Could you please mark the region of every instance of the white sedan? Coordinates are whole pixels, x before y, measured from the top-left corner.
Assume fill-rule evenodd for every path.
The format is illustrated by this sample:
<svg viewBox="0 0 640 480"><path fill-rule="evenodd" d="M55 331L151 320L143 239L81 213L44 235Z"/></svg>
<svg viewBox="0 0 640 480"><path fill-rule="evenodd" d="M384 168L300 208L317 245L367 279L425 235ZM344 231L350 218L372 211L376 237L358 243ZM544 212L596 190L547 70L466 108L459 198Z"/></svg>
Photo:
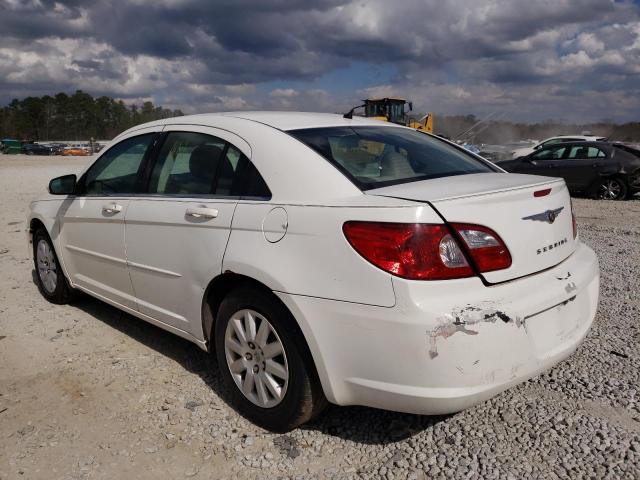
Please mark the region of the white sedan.
<svg viewBox="0 0 640 480"><path fill-rule="evenodd" d="M327 404L358 405L423 414L443 414L467 408L541 372L570 355L584 338L595 316L599 291L599 270L595 253L579 241L567 187L562 179L508 173L446 140L389 123L327 114L254 112L185 116L136 126L117 137L82 174L52 179L47 197L32 203L28 224L40 292L52 303L66 303L80 290L214 352L234 406L255 423L273 431L287 431L314 417Z"/></svg>

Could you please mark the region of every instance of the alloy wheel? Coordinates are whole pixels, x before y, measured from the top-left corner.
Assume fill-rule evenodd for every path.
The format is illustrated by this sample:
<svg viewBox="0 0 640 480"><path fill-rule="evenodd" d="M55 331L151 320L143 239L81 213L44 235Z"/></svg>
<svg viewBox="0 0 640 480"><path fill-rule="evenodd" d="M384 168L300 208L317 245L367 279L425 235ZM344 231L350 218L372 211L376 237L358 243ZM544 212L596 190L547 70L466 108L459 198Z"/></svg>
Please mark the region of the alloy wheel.
<svg viewBox="0 0 640 480"><path fill-rule="evenodd" d="M53 251L48 242L44 239L40 239L37 246L36 255L38 270L38 274L44 288L47 293L52 294L55 292L57 285L57 265Z"/></svg>
<svg viewBox="0 0 640 480"><path fill-rule="evenodd" d="M622 188L620 184L617 180L613 179L606 179L608 180L603 180L599 188L598 193L599 198L609 200L614 200L619 199L622 191Z"/></svg>
<svg viewBox="0 0 640 480"><path fill-rule="evenodd" d="M235 313L230 319L225 330L224 347L227 366L235 383L245 397L259 407L270 408L279 404L285 396L289 380L289 369L283 343L272 325L262 314L250 309L244 309Z"/></svg>

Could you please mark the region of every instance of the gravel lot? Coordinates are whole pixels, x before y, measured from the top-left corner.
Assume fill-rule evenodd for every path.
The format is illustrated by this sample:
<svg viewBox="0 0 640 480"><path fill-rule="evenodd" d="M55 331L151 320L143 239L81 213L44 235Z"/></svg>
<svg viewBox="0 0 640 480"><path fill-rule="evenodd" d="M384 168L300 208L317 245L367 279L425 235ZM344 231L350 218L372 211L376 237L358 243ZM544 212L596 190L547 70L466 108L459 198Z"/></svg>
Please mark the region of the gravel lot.
<svg viewBox="0 0 640 480"><path fill-rule="evenodd" d="M318 420L285 436L263 432L236 414L226 403L214 361L192 344L85 296L72 306L53 306L42 299L34 285L24 232L24 221L30 199L42 193L50 177L79 170L88 158L27 157L0 155L0 331L0 480L19 478L39 479L190 478L486 478L640 478L640 326L638 322L640 306L640 200L612 203L581 199L574 201L579 218L581 238L598 252L602 271L600 308L594 326L585 342L572 357L550 371L483 404L454 416L422 417L357 407L332 407Z"/></svg>

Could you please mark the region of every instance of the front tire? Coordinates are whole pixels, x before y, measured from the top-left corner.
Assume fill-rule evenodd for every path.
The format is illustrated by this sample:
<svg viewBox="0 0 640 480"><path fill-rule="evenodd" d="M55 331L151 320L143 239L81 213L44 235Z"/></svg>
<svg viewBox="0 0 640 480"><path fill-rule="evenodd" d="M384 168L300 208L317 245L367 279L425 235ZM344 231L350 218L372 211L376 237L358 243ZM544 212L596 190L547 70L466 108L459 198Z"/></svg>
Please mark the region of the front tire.
<svg viewBox="0 0 640 480"><path fill-rule="evenodd" d="M605 200L624 200L627 196L627 185L621 178L606 178L601 180L597 188L597 198Z"/></svg>
<svg viewBox="0 0 640 480"><path fill-rule="evenodd" d="M324 408L326 401L312 360L303 337L290 313L271 293L253 287L242 287L233 291L222 301L216 318L215 331L215 346L218 365L232 404L242 415L261 427L274 432L286 432L310 420Z"/></svg>
<svg viewBox="0 0 640 480"><path fill-rule="evenodd" d="M36 282L40 292L47 301L56 304L68 304L73 298L73 291L69 285L63 273L52 243L50 238L46 231L42 229L37 229L33 236L33 251L34 265L36 273Z"/></svg>

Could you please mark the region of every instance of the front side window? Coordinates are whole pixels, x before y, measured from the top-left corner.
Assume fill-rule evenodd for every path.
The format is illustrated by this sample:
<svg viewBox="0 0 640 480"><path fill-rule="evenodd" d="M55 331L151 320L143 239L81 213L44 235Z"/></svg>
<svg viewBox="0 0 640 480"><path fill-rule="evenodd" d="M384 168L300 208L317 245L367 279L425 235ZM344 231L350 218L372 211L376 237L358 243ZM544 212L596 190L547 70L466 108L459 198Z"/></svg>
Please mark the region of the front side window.
<svg viewBox="0 0 640 480"><path fill-rule="evenodd" d="M550 148L546 148L534 154L532 158L535 160L557 160L562 158L566 151L568 147L559 146Z"/></svg>
<svg viewBox="0 0 640 480"><path fill-rule="evenodd" d="M394 127L331 127L327 128L296 130L287 132L307 145L333 164L361 189L365 190L403 183L441 177L474 173L497 172L494 168L469 154L463 152L441 140L413 130Z"/></svg>
<svg viewBox="0 0 640 480"><path fill-rule="evenodd" d="M80 193L91 196L132 194L136 191L138 176L144 156L156 133L150 133L126 139L115 145L103 154L89 169L84 176Z"/></svg>

